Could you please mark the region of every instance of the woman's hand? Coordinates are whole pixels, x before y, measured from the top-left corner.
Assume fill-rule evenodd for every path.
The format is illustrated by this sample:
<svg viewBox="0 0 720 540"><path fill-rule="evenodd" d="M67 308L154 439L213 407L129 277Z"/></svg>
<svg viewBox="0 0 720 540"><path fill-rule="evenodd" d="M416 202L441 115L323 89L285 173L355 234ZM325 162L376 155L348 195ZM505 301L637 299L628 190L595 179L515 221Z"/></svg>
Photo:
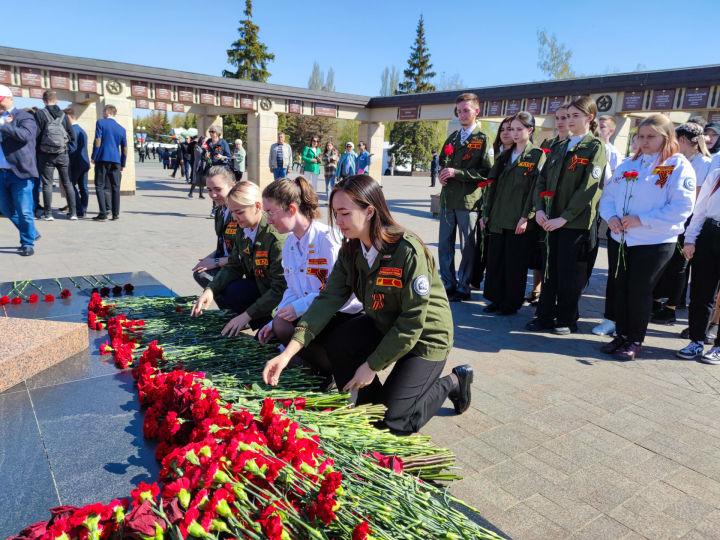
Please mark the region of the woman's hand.
<svg viewBox="0 0 720 540"><path fill-rule="evenodd" d="M214 298L213 290L209 289L205 289L196 302L191 311L190 315L193 317L197 317L202 314L203 310L207 309Z"/></svg>
<svg viewBox="0 0 720 540"><path fill-rule="evenodd" d="M275 335L273 327L271 322L266 325L259 331L257 336L258 340L261 344L265 344Z"/></svg>
<svg viewBox="0 0 720 540"><path fill-rule="evenodd" d="M612 216L607 223L609 228L613 233L617 234L621 234L623 230L622 224L618 216Z"/></svg>
<svg viewBox="0 0 720 540"><path fill-rule="evenodd" d="M689 243L685 243L683 247L682 252L685 257L685 258L689 260L693 258L695 251L695 244Z"/></svg>
<svg viewBox="0 0 720 540"><path fill-rule="evenodd" d="M351 391L360 389L372 383L376 375L375 371L371 369L367 361L358 367L353 377L343 388L344 391Z"/></svg>
<svg viewBox="0 0 720 540"><path fill-rule="evenodd" d="M268 361L265 366L262 374L264 383L273 386L278 386L279 378L282 372L287 366L292 356L287 354L287 350Z"/></svg>
<svg viewBox="0 0 720 540"><path fill-rule="evenodd" d="M549 232L553 231L562 227L567 223L567 220L561 217L557 217L559 218L550 219L545 222L543 226L544 229Z"/></svg>
<svg viewBox="0 0 720 540"><path fill-rule="evenodd" d="M515 234L518 235L524 234L526 232L527 228L528 219L523 217L521 217L516 225Z"/></svg>
<svg viewBox="0 0 720 540"><path fill-rule="evenodd" d="M219 265L215 263L214 258L210 257L206 257L198 260L200 261L193 267L192 272L203 272L214 268Z"/></svg>
<svg viewBox="0 0 720 540"><path fill-rule="evenodd" d="M295 321L298 317L293 306L289 305L277 311L277 316L289 322Z"/></svg>
<svg viewBox="0 0 720 540"><path fill-rule="evenodd" d="M239 334L245 327L249 323L251 319L246 312L235 317L228 322L221 332L221 335L228 337L233 337Z"/></svg>
<svg viewBox="0 0 720 540"><path fill-rule="evenodd" d="M548 219L544 211L542 210L538 210L535 217L536 221L540 226L544 228L544 224L546 223Z"/></svg>
<svg viewBox="0 0 720 540"><path fill-rule="evenodd" d="M626 215L621 219L621 223L624 230L627 230L631 228L638 227L642 226L642 223L639 217L635 215Z"/></svg>

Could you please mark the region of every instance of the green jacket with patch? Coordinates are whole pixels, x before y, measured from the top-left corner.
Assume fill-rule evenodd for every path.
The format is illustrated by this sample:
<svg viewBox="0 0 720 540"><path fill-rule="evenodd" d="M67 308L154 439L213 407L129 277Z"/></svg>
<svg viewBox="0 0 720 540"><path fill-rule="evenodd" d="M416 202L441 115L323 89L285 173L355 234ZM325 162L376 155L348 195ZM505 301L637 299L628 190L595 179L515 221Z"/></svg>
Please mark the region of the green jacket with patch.
<svg viewBox="0 0 720 540"><path fill-rule="evenodd" d="M446 360L452 346L453 336L453 321L447 297L434 262L430 266L421 241L406 231L399 242L380 251L370 269L360 247L351 262L341 249L325 288L313 302L298 324L293 338L304 345L309 344L322 330L353 293L363 305L365 314L373 320L377 329L384 337L366 361L373 370L380 371L409 353L434 361Z"/></svg>
<svg viewBox="0 0 720 540"><path fill-rule="evenodd" d="M222 293L229 283L238 279L254 277L261 296L246 310L252 320L270 315L279 303L287 286L282 265L282 250L286 235L279 234L273 226L268 224L264 214L260 222L253 242L240 230L236 236L228 261L208 285L215 295Z"/></svg>
<svg viewBox="0 0 720 540"><path fill-rule="evenodd" d="M496 159L488 176L493 182L486 190L483 217L489 218L487 225L491 233L502 233L503 229L515 230L521 216L531 221L535 216L534 197L535 185L539 171L545 162L545 154L542 150L529 143L515 162L510 163L512 148L505 151Z"/></svg>
<svg viewBox="0 0 720 540"><path fill-rule="evenodd" d="M550 219L561 217L568 221L563 228L589 230L595 222L597 207L601 195L600 186L606 164L606 156L604 144L600 139L589 133L573 147L568 149L569 139L553 145L543 168L540 172L536 185L534 199L536 210L543 209ZM549 211L545 201L539 194L549 190L555 194L549 202Z"/></svg>
<svg viewBox="0 0 720 540"><path fill-rule="evenodd" d="M439 162L439 167L450 167L455 169L455 176L448 179L448 183L441 188L441 208L451 210L479 210L479 202L481 195L481 190L477 187L478 183L486 179L492 164L488 151L488 138L478 124L463 145L460 141L461 130L456 131L447 138L440 153ZM447 155L445 150L448 145L452 146L452 152Z"/></svg>
<svg viewBox="0 0 720 540"><path fill-rule="evenodd" d="M225 206L219 206L216 211L214 219L215 231L218 238L215 257L219 258L224 256L227 251L228 256L232 251L238 228L237 222L233 218L232 213L228 211L225 216Z"/></svg>

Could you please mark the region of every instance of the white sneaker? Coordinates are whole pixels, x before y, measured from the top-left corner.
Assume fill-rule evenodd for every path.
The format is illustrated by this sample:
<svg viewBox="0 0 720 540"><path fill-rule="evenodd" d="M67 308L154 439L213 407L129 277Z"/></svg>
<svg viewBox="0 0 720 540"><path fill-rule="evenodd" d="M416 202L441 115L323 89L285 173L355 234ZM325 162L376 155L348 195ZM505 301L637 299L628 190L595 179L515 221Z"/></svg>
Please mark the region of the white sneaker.
<svg viewBox="0 0 720 540"><path fill-rule="evenodd" d="M603 319L600 324L592 329L592 333L596 335L612 335L615 331L615 323L607 319Z"/></svg>
<svg viewBox="0 0 720 540"><path fill-rule="evenodd" d="M40 219L44 221L54 221L54 217L51 215L47 215L43 214Z"/></svg>
<svg viewBox="0 0 720 540"><path fill-rule="evenodd" d="M78 219L79 218L75 215L71 215L69 218L69 220L72 220L77 221Z"/></svg>
<svg viewBox="0 0 720 540"><path fill-rule="evenodd" d="M698 361L706 364L715 365L720 365L720 347L714 346L706 353L702 357L698 359Z"/></svg>

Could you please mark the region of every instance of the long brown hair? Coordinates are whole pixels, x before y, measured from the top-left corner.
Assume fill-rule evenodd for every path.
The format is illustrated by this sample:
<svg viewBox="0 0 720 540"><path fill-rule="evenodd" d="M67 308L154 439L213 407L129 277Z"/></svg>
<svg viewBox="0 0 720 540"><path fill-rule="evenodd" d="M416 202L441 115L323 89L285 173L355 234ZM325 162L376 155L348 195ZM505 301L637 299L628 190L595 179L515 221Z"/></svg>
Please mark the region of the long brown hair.
<svg viewBox="0 0 720 540"><path fill-rule="evenodd" d="M293 180L286 178L279 179L266 186L262 193L262 197L273 200L286 212L289 208L290 204L295 204L298 208L299 212L310 220L316 219L320 217L318 196L304 176L298 176Z"/></svg>
<svg viewBox="0 0 720 540"><path fill-rule="evenodd" d="M660 153L660 161L661 163L679 151L679 148L673 123L668 118L661 114L652 114L641 121L638 127L638 134L641 127L649 127L656 131L661 136L664 138L664 143ZM642 149L639 149L634 158L634 160L638 159L643 154Z"/></svg>

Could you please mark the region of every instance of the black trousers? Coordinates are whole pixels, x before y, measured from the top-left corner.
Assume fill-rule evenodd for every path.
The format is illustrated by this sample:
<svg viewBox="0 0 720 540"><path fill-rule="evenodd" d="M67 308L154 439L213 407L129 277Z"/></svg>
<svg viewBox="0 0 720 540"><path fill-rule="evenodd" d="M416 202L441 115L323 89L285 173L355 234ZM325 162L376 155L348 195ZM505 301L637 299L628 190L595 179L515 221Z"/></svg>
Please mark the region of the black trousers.
<svg viewBox="0 0 720 540"><path fill-rule="evenodd" d="M681 252L681 246L684 245L684 237L682 234L679 238L670 260L666 266L656 287L653 292L654 299L667 298L667 305L676 307L680 305L685 288L687 275L688 261Z"/></svg>
<svg viewBox="0 0 720 540"><path fill-rule="evenodd" d="M434 416L443 404L454 385L449 376L440 377L446 361L431 361L409 353L397 361L383 385L377 375L371 384L359 390L357 404L372 403L383 403L387 408L384 419L384 425L397 435L404 435L416 432ZM327 339L326 346L336 384L340 390L352 379L357 369L376 348L384 336L377 330L372 319L363 314L339 325Z"/></svg>
<svg viewBox="0 0 720 540"><path fill-rule="evenodd" d="M59 176L59 180L63 187L66 193L68 205L71 215L76 215L76 203L69 173L69 157L67 152L56 154L47 154L39 152L37 156L37 163L42 182L43 203L45 216L50 215L52 208L53 180L54 171L57 169Z"/></svg>
<svg viewBox="0 0 720 540"><path fill-rule="evenodd" d="M205 289L212 280L213 280L215 275L219 272L220 268L214 268L201 272L193 272L193 279L199 284L201 288Z"/></svg>
<svg viewBox="0 0 720 540"><path fill-rule="evenodd" d="M703 341L713 312L720 278L720 227L707 220L696 240L696 247L693 259L693 280L690 286L690 303L689 307L690 339L694 341ZM720 346L720 332L715 340L715 346Z"/></svg>
<svg viewBox="0 0 720 540"><path fill-rule="evenodd" d="M616 282L615 312L616 316L616 334L634 342L643 343L651 314L653 291L675 248L675 243L632 246L624 246L625 258L620 264ZM608 249L615 252L615 257L619 256L620 243L610 239Z"/></svg>
<svg viewBox="0 0 720 540"><path fill-rule="evenodd" d="M550 326L555 318L557 326L574 326L579 318L578 307L579 300L587 279L587 263L585 259L588 249L589 231L583 230L559 228L549 233L549 262L547 274L547 279L544 280L535 316L540 319L545 325Z"/></svg>
<svg viewBox="0 0 720 540"><path fill-rule="evenodd" d="M488 233L486 230L484 245L481 238L483 233L478 225L476 228L476 241L473 259L473 263L470 281L470 285L475 288L479 289L483 281L487 263L488 245Z"/></svg>
<svg viewBox="0 0 720 540"><path fill-rule="evenodd" d="M222 309L228 309L240 314L244 313L260 296L260 292L254 279L242 278L229 283L221 295L215 298L216 304ZM269 322L273 318L270 316L266 316L257 319L253 319L248 323L253 330L257 330Z"/></svg>
<svg viewBox="0 0 720 540"><path fill-rule="evenodd" d="M101 161L96 163L95 168L95 179L96 191L99 207L99 216L106 217L111 210L113 218L119 216L120 196L121 168L119 163Z"/></svg>
<svg viewBox="0 0 720 540"><path fill-rule="evenodd" d="M502 233L491 233L485 238L488 242L487 263L483 296L491 302L498 304L501 310L512 312L519 310L523 305L526 286L529 258L536 242L537 234L535 229L527 231L523 234L516 235L514 230L503 229Z"/></svg>
<svg viewBox="0 0 720 540"><path fill-rule="evenodd" d="M607 234L608 274L606 284L606 290L604 314L603 317L606 319L614 322L616 320L615 311L615 299L616 295L615 288L615 276L617 268L617 250L610 250L610 244L612 238L610 229L608 227Z"/></svg>

